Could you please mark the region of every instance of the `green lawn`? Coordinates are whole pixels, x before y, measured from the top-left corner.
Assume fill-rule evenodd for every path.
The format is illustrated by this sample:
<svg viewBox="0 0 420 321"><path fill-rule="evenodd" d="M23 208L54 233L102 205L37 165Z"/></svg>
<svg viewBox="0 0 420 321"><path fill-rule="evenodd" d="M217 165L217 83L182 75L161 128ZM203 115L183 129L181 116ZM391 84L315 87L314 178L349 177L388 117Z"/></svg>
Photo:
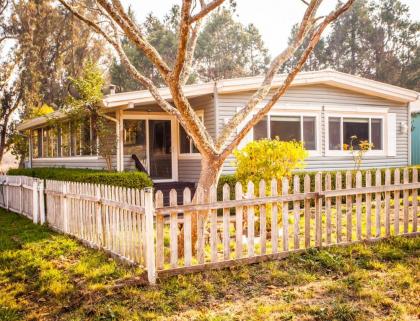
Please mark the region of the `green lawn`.
<svg viewBox="0 0 420 321"><path fill-rule="evenodd" d="M33 225L28 219L0 210L0 320L245 320L416 320L420 314L419 284L420 272L420 238L396 238L372 245L357 245L320 251L312 250L300 256L293 256L285 260L219 271L176 277L160 281L156 287L134 286L116 289L111 287L120 279L142 274L141 270L123 266L100 252L89 249L70 238L50 231L46 228Z"/></svg>

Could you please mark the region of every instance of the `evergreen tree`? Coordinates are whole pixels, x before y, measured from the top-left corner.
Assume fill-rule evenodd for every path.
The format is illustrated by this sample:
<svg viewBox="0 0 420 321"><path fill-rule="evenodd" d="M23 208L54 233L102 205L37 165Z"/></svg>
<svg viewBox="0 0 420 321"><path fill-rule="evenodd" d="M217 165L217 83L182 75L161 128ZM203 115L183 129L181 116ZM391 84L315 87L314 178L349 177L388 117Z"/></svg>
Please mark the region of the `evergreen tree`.
<svg viewBox="0 0 420 321"><path fill-rule="evenodd" d="M23 104L29 109L24 112L23 117L29 117L31 108L35 108L41 106L45 103L56 108L62 105L67 94L67 87L71 76L75 77L80 74L84 63L88 58L99 60L103 54L103 41L94 36L91 30L61 6L52 0L35 0L31 1L19 0L14 4L10 22L10 28L16 39L16 54L19 59L19 77L22 85L23 95Z"/></svg>
<svg viewBox="0 0 420 321"><path fill-rule="evenodd" d="M342 17L333 24L331 33L320 42L305 66L305 70L317 70L329 67L340 71L420 91L420 60L419 56L420 22L410 20L409 8L398 0L373 1L369 2L359 0ZM283 70L290 70L302 52L298 51L295 57L291 59Z"/></svg>
<svg viewBox="0 0 420 321"><path fill-rule="evenodd" d="M221 9L211 14L203 27L198 39L193 70L188 82L209 81L219 79L261 74L265 69L269 60L268 51L265 47L258 29L252 24L245 26L234 20L234 4L227 9ZM161 21L151 14L146 19L142 26L147 38L169 64L173 64L177 50L177 37L180 15L179 6L173 6L169 13ZM163 82L156 69L129 41L123 38L123 46L126 53L135 66L145 75L159 85L163 86ZM114 60L110 70L111 82L119 87L120 91L128 91L137 90L142 87L134 80L128 77L124 67L118 60ZM130 9L129 14L133 15Z"/></svg>

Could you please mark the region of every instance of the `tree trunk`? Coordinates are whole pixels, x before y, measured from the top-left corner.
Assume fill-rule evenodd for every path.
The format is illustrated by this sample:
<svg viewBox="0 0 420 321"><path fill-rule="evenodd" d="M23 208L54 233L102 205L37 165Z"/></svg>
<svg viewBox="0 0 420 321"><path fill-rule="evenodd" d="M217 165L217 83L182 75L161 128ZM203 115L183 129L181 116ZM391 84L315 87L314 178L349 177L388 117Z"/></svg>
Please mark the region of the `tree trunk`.
<svg viewBox="0 0 420 321"><path fill-rule="evenodd" d="M217 184L219 179L222 167L225 159L221 157L208 157L203 155L201 162L201 169L199 181L197 186L201 186L203 190L204 198L204 202L210 202L210 191L212 186L215 186L217 189ZM197 240L198 239L197 234L198 227L197 222L198 215L205 215L208 213L203 213L193 212L191 219L191 229L192 253L195 253ZM184 237L183 228L181 228L180 233L178 239L178 255L181 259L184 255ZM196 202L197 198L197 193L194 194L193 202Z"/></svg>
<svg viewBox="0 0 420 321"><path fill-rule="evenodd" d="M217 187L217 185L220 175L223 164L225 160L223 157L223 160L220 156L216 157L203 157L201 163L201 169L198 186L202 186L205 198L205 201L208 201L209 194L210 190L213 185ZM194 198L195 200L196 196L195 194Z"/></svg>
<svg viewBox="0 0 420 321"><path fill-rule="evenodd" d="M6 125L3 125L1 128L0 137L0 164L1 164L4 154L6 146ZM4 123L6 124L6 122Z"/></svg>

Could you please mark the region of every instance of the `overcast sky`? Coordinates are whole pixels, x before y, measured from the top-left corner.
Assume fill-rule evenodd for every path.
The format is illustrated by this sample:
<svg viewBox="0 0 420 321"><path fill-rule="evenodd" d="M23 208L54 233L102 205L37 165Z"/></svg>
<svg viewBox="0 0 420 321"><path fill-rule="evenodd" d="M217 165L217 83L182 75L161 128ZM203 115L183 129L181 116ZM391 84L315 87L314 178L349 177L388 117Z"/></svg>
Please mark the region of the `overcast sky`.
<svg viewBox="0 0 420 321"><path fill-rule="evenodd" d="M246 24L251 23L255 24L260 31L264 41L269 50L272 55L281 51L286 46L290 31L293 25L298 22L305 9L305 5L300 0L260 0L256 1L250 0L237 0L237 17L242 23ZM142 21L147 14L152 12L159 17L163 17L169 10L173 4L181 4L182 0L123 0L127 5L131 5L134 10L138 21ZM405 4L409 6L412 18L416 20L420 20L420 0L400 0ZM336 4L338 0L325 0L325 3L321 9L321 13L329 12Z"/></svg>

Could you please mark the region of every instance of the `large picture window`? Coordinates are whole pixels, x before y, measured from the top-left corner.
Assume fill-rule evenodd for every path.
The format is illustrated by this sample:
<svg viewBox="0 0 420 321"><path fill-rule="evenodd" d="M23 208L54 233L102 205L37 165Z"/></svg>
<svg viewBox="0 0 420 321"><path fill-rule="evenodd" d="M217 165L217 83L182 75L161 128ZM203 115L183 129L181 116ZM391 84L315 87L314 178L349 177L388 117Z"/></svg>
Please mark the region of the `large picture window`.
<svg viewBox="0 0 420 321"><path fill-rule="evenodd" d="M62 124L60 128L60 137L61 155L63 157L69 157L70 155L70 126L69 122L66 122Z"/></svg>
<svg viewBox="0 0 420 321"><path fill-rule="evenodd" d="M179 125L179 136L180 154L198 154L199 152L190 136L189 136L181 125ZM198 116L202 123L204 123L204 116L202 112L197 112Z"/></svg>
<svg viewBox="0 0 420 321"><path fill-rule="evenodd" d="M352 145L355 150L360 149L359 145L361 141L367 141L373 145L372 150L383 150L383 118L359 117L329 117L328 120L329 145L329 150L337 150L335 151L348 150Z"/></svg>
<svg viewBox="0 0 420 321"><path fill-rule="evenodd" d="M32 131L32 157L34 158L38 158L42 157L42 129L36 129Z"/></svg>
<svg viewBox="0 0 420 321"><path fill-rule="evenodd" d="M254 128L254 140L257 140L265 138L269 138L273 139L277 138L282 141L302 141L307 150L317 150L316 116L286 116L268 115L261 120Z"/></svg>
<svg viewBox="0 0 420 321"><path fill-rule="evenodd" d="M32 158L50 158L76 156L84 156L97 155L97 136L91 127L91 123L90 121L80 124L75 124L67 121L55 127L46 127L38 129L32 131Z"/></svg>

